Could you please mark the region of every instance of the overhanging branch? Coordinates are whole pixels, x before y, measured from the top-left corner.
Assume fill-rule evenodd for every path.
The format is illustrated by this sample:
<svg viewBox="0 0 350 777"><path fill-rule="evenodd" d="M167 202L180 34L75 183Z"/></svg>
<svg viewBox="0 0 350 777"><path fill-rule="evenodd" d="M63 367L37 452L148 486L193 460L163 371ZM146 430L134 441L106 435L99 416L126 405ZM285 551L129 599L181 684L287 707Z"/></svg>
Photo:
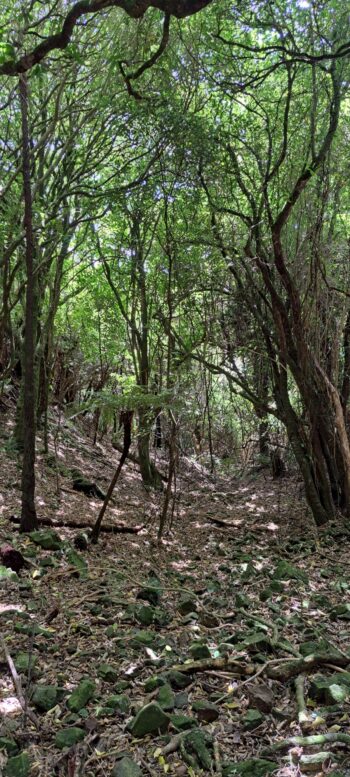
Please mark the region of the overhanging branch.
<svg viewBox="0 0 350 777"><path fill-rule="evenodd" d="M129 16L136 19L142 17L150 7L156 8L164 12L167 17L174 16L180 19L197 13L210 4L213 0L81 0L75 3L64 19L60 32L47 37L29 53L24 55L17 60L10 60L0 65L0 75L14 76L29 71L34 65L38 64L52 51L66 48L70 41L75 27L81 17L97 13L103 10L115 7L123 9Z"/></svg>

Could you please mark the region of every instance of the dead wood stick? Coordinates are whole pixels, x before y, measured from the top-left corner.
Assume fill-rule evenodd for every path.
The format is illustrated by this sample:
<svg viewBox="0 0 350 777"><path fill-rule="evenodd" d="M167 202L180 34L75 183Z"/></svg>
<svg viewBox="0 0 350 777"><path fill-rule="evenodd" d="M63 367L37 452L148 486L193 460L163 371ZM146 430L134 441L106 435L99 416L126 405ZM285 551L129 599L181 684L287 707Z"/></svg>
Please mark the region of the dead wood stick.
<svg viewBox="0 0 350 777"><path fill-rule="evenodd" d="M49 518L38 519L39 528L42 526L49 526L54 528L92 529L92 523L72 521L68 519L64 520L58 520L54 521ZM133 526L128 526L125 524L117 524L113 525L109 524L101 527L101 532L108 533L126 533L137 534L144 528L144 524ZM9 520L13 523L20 523L20 519L16 516L10 516Z"/></svg>
<svg viewBox="0 0 350 777"><path fill-rule="evenodd" d="M25 698L23 692L20 679L13 661L11 656L6 645L5 641L1 636L1 645L7 661L9 667L13 682L19 702L24 713L26 714L37 729L40 729L40 722L34 712L29 709Z"/></svg>
<svg viewBox="0 0 350 777"><path fill-rule="evenodd" d="M220 658L211 659L211 658L199 660L173 666L174 670L189 674L199 672L203 672L209 670L224 670L233 667L241 669L241 675L254 675L244 682L250 682L261 674L266 673L269 678L284 681L293 679L300 674L307 674L311 672L319 666L324 666L331 663L336 667L347 667L350 663L350 656L326 655L321 654L293 660L289 658L284 658L270 659L254 673L254 666L250 664L244 664L239 660L229 656Z"/></svg>
<svg viewBox="0 0 350 777"><path fill-rule="evenodd" d="M328 743L333 743L340 742L349 746L350 744L350 735L339 732L328 732L330 733L306 736L297 736L282 740L264 750L262 754L265 755L272 752L275 752L293 747L307 747L317 745L322 745Z"/></svg>

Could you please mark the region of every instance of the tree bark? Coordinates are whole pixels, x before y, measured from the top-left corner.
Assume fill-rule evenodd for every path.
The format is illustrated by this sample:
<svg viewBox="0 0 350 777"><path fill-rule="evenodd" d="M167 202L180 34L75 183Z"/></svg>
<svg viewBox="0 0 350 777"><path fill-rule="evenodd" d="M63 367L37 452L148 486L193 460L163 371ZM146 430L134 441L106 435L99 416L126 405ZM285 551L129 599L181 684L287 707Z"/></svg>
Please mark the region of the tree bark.
<svg viewBox="0 0 350 777"><path fill-rule="evenodd" d="M38 526L35 504L35 459L36 455L35 446L36 427L35 410L35 350L36 328L36 307L37 303L35 289L36 282L34 265L35 255L30 168L30 143L28 119L28 88L26 75L21 75L19 79L19 86L22 127L22 164L24 199L25 258L26 268L26 284L23 385L24 389L23 402L23 446L21 515L20 532L31 532Z"/></svg>

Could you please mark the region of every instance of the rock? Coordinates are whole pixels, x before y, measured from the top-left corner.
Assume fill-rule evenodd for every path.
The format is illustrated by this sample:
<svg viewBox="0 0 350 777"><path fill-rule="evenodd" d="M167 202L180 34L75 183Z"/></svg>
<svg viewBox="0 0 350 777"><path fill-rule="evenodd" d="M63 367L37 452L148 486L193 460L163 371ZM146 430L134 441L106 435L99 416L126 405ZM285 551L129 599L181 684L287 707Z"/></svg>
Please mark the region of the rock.
<svg viewBox="0 0 350 777"><path fill-rule="evenodd" d="M83 551L87 549L89 544L89 536L87 532L80 532L74 539L74 545L78 550Z"/></svg>
<svg viewBox="0 0 350 777"><path fill-rule="evenodd" d="M91 679L85 679L80 682L78 686L68 698L67 703L68 708L73 712L77 712L84 707L87 703L94 695L96 689L95 684Z"/></svg>
<svg viewBox="0 0 350 777"><path fill-rule="evenodd" d="M162 675L169 684L176 689L182 690L190 685L192 681L191 677L179 671L171 669Z"/></svg>
<svg viewBox="0 0 350 777"><path fill-rule="evenodd" d="M130 682L126 680L120 680L115 684L114 689L118 695L119 694L120 694L125 690L130 687Z"/></svg>
<svg viewBox="0 0 350 777"><path fill-rule="evenodd" d="M157 698L158 703L163 710L168 710L173 711L175 704L175 694L172 689L170 684L167 683L160 687Z"/></svg>
<svg viewBox="0 0 350 777"><path fill-rule="evenodd" d="M235 602L235 606L238 608L244 608L244 609L250 606L251 604L251 600L245 595L241 593L237 593L236 595Z"/></svg>
<svg viewBox="0 0 350 777"><path fill-rule="evenodd" d="M86 561L81 554L77 553L72 547L67 552L66 556L69 563L72 566L77 570L77 576L83 579L87 578L88 566Z"/></svg>
<svg viewBox="0 0 350 777"><path fill-rule="evenodd" d="M41 547L46 550L54 551L62 549L62 542L58 534L53 530L48 529L44 530L33 531L29 535L33 542Z"/></svg>
<svg viewBox="0 0 350 777"><path fill-rule="evenodd" d="M252 562L250 560L246 565L246 567L242 573L241 576L241 581L242 583L251 582L256 576L256 570Z"/></svg>
<svg viewBox="0 0 350 777"><path fill-rule="evenodd" d="M264 713L270 713L274 705L274 696L270 688L265 684L260 684L258 685L248 686L248 695L251 702L258 710Z"/></svg>
<svg viewBox="0 0 350 777"><path fill-rule="evenodd" d="M135 610L135 618L140 624L144 626L148 626L152 624L154 619L154 610L152 606L143 605Z"/></svg>
<svg viewBox="0 0 350 777"><path fill-rule="evenodd" d="M156 634L153 632L145 630L141 630L139 631L135 631L130 642L133 647L141 647L139 646L151 647L154 643L156 639Z"/></svg>
<svg viewBox="0 0 350 777"><path fill-rule="evenodd" d="M189 649L194 660L199 660L209 658L212 656L208 647L205 643L196 642L191 644Z"/></svg>
<svg viewBox="0 0 350 777"><path fill-rule="evenodd" d="M78 727L72 727L70 728L64 729L58 732L55 737L55 746L61 749L68 748L84 739L85 733L83 729Z"/></svg>
<svg viewBox="0 0 350 777"><path fill-rule="evenodd" d="M214 613L202 612L198 614L198 618L199 622L207 628L211 629L220 626L220 620Z"/></svg>
<svg viewBox="0 0 350 777"><path fill-rule="evenodd" d="M276 579L272 579L270 583L270 590L274 593L284 593L285 589L283 583Z"/></svg>
<svg viewBox="0 0 350 777"><path fill-rule="evenodd" d="M151 605L155 606L159 604L161 596L161 591L159 586L150 586L141 589L137 594L136 598L148 601Z"/></svg>
<svg viewBox="0 0 350 777"><path fill-rule="evenodd" d="M261 602L265 602L269 600L271 598L272 594L273 593L271 588L265 588L261 590L259 594L259 598Z"/></svg>
<svg viewBox="0 0 350 777"><path fill-rule="evenodd" d="M5 777L26 777L29 773L31 766L31 761L27 752L23 750L19 755L9 758L6 765L4 775L5 773Z"/></svg>
<svg viewBox="0 0 350 777"><path fill-rule="evenodd" d="M199 721L209 723L215 721L219 717L220 711L218 707L214 704L208 701L204 700L198 700L193 703L192 706L193 711L195 712Z"/></svg>
<svg viewBox="0 0 350 777"><path fill-rule="evenodd" d="M49 567L53 567L57 566L57 562L55 558L51 556L47 556L40 559L39 560L39 566L43 568Z"/></svg>
<svg viewBox="0 0 350 777"><path fill-rule="evenodd" d="M37 686L34 691L32 698L32 702L37 709L45 712L51 709L56 705L58 697L58 688L55 686L48 686Z"/></svg>
<svg viewBox="0 0 350 777"><path fill-rule="evenodd" d="M137 714L131 722L130 727L130 731L132 735L138 738L141 738L148 734L164 733L167 729L170 722L170 718L162 709L159 704L152 702L141 708Z"/></svg>
<svg viewBox="0 0 350 777"><path fill-rule="evenodd" d="M342 679L342 675L337 674L329 677L317 676L312 679L310 683L309 696L313 699L319 702L323 702L326 704L337 704L346 700L350 694L350 689L346 681Z"/></svg>
<svg viewBox="0 0 350 777"><path fill-rule="evenodd" d="M271 643L269 637L262 632L258 631L246 635L242 641L242 647L247 650L251 652L262 651L267 651L271 649ZM236 643L237 650L240 649L240 643Z"/></svg>
<svg viewBox="0 0 350 777"><path fill-rule="evenodd" d="M266 777L276 771L279 765L269 760L251 758L241 762L224 764L223 767L223 777Z"/></svg>
<svg viewBox="0 0 350 777"><path fill-rule="evenodd" d="M189 760L192 759L191 764L193 760L201 767L209 772L212 766L212 757L209 749L212 745L212 738L204 731L200 729L195 729L185 734L182 741L184 751L189 756Z"/></svg>
<svg viewBox="0 0 350 777"><path fill-rule="evenodd" d="M103 680L107 682L116 682L119 675L119 671L115 668L109 664L104 663L97 666L97 675Z"/></svg>
<svg viewBox="0 0 350 777"><path fill-rule="evenodd" d="M33 678L37 676L37 658L29 653L18 653L14 660L15 666L19 674L27 675L30 673L31 677Z"/></svg>
<svg viewBox="0 0 350 777"><path fill-rule="evenodd" d="M12 756L16 754L18 751L18 746L15 740L5 736L0 736L0 751L3 750L7 753L8 756Z"/></svg>
<svg viewBox="0 0 350 777"><path fill-rule="evenodd" d="M109 696L106 700L106 706L110 707L114 711L116 711L124 715L128 713L130 708L130 701L127 695L122 694L120 695L113 695Z"/></svg>
<svg viewBox="0 0 350 777"><path fill-rule="evenodd" d="M244 727L247 730L252 730L258 727L264 720L264 715L257 709L251 708L253 709L249 709L241 719Z"/></svg>
<svg viewBox="0 0 350 777"><path fill-rule="evenodd" d="M195 719L185 715L181 714L173 714L170 716L172 725L179 731L185 731L197 726L197 723Z"/></svg>
<svg viewBox="0 0 350 777"><path fill-rule="evenodd" d="M0 547L0 560L2 565L8 568L17 573L25 566L25 560L22 554L17 550L8 544L5 544Z"/></svg>
<svg viewBox="0 0 350 777"><path fill-rule="evenodd" d="M103 501L104 501L106 495L101 490L96 484L92 482L87 480L78 470L74 469L72 470L73 484L73 490L84 493L87 497L95 497Z"/></svg>
<svg viewBox="0 0 350 777"><path fill-rule="evenodd" d="M17 573L3 565L0 565L0 584L5 581L8 580L17 581L18 579Z"/></svg>
<svg viewBox="0 0 350 777"><path fill-rule="evenodd" d="M289 579L298 580L307 583L308 581L308 576L306 572L284 560L278 561L278 563L272 575L273 579L280 581L283 580L291 580Z"/></svg>
<svg viewBox="0 0 350 777"><path fill-rule="evenodd" d="M196 612L197 608L197 603L195 598L189 594L181 597L177 607L178 612L182 615L187 615Z"/></svg>
<svg viewBox="0 0 350 777"><path fill-rule="evenodd" d="M189 701L188 698L188 694L184 692L180 692L175 695L175 708L179 709L180 708L181 709L188 706Z"/></svg>
<svg viewBox="0 0 350 777"><path fill-rule="evenodd" d="M106 629L106 636L110 638L113 637L119 636L120 632L120 625L117 623L115 623L111 625Z"/></svg>
<svg viewBox="0 0 350 777"><path fill-rule="evenodd" d="M120 760L114 768L112 772L112 777L142 777L142 772L140 768L137 763L127 756L125 756Z"/></svg>
<svg viewBox="0 0 350 777"><path fill-rule="evenodd" d="M300 644L298 648L302 656L308 656L314 654L321 654L329 653L334 655L336 652L339 656L341 654L337 649L332 647L325 639L321 638L316 641L307 641ZM350 663L350 657L349 660Z"/></svg>
<svg viewBox="0 0 350 777"><path fill-rule="evenodd" d="M345 603L336 606L331 609L330 615L331 619L335 619L350 620L350 605L349 603Z"/></svg>
<svg viewBox="0 0 350 777"><path fill-rule="evenodd" d="M146 693L150 693L154 691L157 688L165 684L166 681L162 675L157 675L159 676L152 676L147 679L144 684L144 688Z"/></svg>
<svg viewBox="0 0 350 777"><path fill-rule="evenodd" d="M39 624L30 622L32 623L24 623L26 624L16 623L13 629L17 632L26 634L29 636L40 636L49 639L53 639L53 634L49 630L39 626Z"/></svg>

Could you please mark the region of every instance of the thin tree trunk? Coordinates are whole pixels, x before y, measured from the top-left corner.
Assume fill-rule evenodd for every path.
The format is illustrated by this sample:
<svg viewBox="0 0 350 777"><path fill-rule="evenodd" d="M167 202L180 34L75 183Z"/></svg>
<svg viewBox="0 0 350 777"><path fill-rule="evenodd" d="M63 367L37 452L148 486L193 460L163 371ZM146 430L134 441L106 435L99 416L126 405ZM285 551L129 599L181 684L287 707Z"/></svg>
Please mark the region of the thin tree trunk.
<svg viewBox="0 0 350 777"><path fill-rule="evenodd" d="M168 510L171 497L172 486L176 471L176 440L177 426L173 415L170 410L171 424L171 430L169 448L169 461L168 480L163 503L162 510L160 517L158 532L158 542L161 541L167 517Z"/></svg>
<svg viewBox="0 0 350 777"><path fill-rule="evenodd" d="M38 524L35 505L35 439L36 431L35 408L35 349L36 327L36 305L34 261L34 244L32 202L30 171L30 144L28 120L28 90L26 74L19 77L19 86L22 126L22 163L24 198L24 222L26 245L25 255L27 279L25 309L24 360L24 370L23 379L24 383L23 410L23 441L22 490L21 516L20 531L29 532L37 528Z"/></svg>
<svg viewBox="0 0 350 777"><path fill-rule="evenodd" d="M123 425L124 429L123 451L116 471L111 481L104 501L92 531L91 540L95 545L98 541L98 540L104 515L113 493L116 484L123 466L128 454L131 443L131 431L133 412L131 411L123 411L120 416L120 425Z"/></svg>

